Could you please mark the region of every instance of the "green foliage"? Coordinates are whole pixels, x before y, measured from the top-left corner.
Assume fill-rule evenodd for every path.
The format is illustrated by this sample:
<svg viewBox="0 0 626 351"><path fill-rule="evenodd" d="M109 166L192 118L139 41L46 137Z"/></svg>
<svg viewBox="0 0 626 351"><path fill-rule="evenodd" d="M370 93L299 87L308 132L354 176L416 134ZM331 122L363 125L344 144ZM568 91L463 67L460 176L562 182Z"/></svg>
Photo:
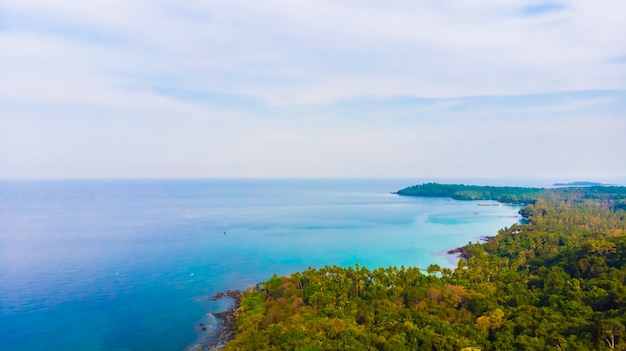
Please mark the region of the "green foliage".
<svg viewBox="0 0 626 351"><path fill-rule="evenodd" d="M491 200L513 204L533 204L539 199L552 203L581 203L590 200L596 203L602 203L614 209L626 209L626 187L614 186L567 187L548 189L543 188L480 186L457 184L424 183L424 184L411 186L397 191L396 194L404 196L429 197L446 197L458 200Z"/></svg>
<svg viewBox="0 0 626 351"><path fill-rule="evenodd" d="M225 350L563 350L587 350L626 349L626 213L621 208L625 189L613 187L589 187L542 190L537 192L514 191L510 194L530 203L522 211L528 222L503 229L486 243L469 245L463 249L468 258L460 260L455 271L431 264L425 273L416 267L393 267L370 270L359 266L314 268L282 278L274 276L259 289L246 292L239 310L237 337L226 345ZM474 190L460 187L464 195ZM490 190L502 199L507 195ZM531 193L536 199L528 201Z"/></svg>
<svg viewBox="0 0 626 351"><path fill-rule="evenodd" d="M517 204L524 203L533 203L538 197L539 194L545 190L541 188L511 187L477 186L469 185L427 183L408 187L397 191L398 195L408 196L429 197L447 197L459 200L495 200L500 202Z"/></svg>

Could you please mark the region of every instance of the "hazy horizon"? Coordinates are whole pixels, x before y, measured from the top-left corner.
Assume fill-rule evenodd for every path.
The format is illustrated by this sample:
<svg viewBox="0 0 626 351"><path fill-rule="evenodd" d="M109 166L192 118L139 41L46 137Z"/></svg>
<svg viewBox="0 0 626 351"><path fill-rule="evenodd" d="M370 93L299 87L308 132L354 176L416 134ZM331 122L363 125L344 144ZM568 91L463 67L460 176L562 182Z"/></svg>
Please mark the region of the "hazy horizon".
<svg viewBox="0 0 626 351"><path fill-rule="evenodd" d="M571 183L582 182L598 183L603 186L626 186L626 177L588 178L466 178L458 177L454 178L438 177L387 177L383 178L351 177L307 177L243 177L219 178L215 177L195 178L184 177L174 178L153 177L133 178L70 178L0 178L0 184L10 185L25 182L29 182L41 184L52 183L71 183L76 185L85 184L130 183L146 184L159 183L164 185L171 184L177 184L202 183L211 184L215 182L223 182L242 183L257 182L260 187L295 184L297 182L317 181L328 182L350 182L345 185L364 182L392 182L397 186L388 188L386 192L394 192L405 187L428 183L473 185L480 186L526 187L541 188L557 188L565 186L579 186Z"/></svg>

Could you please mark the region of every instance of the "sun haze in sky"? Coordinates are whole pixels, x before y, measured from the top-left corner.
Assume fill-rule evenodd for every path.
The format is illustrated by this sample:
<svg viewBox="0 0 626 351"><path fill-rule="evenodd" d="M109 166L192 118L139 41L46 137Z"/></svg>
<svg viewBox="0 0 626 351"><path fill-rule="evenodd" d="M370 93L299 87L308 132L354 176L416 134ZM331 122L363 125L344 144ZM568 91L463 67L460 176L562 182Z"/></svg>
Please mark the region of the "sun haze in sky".
<svg viewBox="0 0 626 351"><path fill-rule="evenodd" d="M594 177L626 176L626 1L506 1L484 0L452 1L339 1L335 0L201 1L98 1L0 0L0 178L257 177Z"/></svg>

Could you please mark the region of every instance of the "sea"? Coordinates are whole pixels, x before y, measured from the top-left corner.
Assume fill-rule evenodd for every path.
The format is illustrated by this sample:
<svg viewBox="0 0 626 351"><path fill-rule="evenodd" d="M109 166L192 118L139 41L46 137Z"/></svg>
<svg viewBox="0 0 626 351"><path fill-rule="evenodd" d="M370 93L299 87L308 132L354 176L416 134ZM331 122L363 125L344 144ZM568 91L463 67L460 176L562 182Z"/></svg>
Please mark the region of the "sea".
<svg viewBox="0 0 626 351"><path fill-rule="evenodd" d="M520 220L517 207L483 201L497 206L479 206L477 201L457 201L445 198L402 197L391 193L422 181L414 179L181 179L175 180L0 180L0 350L79 350L83 351L142 350L189 350L205 342L218 323L212 313L225 310L230 302L223 300L211 301L210 296L228 289L243 289L267 280L274 274L285 275L311 267L360 265L370 269L391 266L417 266L424 269L431 264L454 268L458 259L446 251L497 233Z"/></svg>

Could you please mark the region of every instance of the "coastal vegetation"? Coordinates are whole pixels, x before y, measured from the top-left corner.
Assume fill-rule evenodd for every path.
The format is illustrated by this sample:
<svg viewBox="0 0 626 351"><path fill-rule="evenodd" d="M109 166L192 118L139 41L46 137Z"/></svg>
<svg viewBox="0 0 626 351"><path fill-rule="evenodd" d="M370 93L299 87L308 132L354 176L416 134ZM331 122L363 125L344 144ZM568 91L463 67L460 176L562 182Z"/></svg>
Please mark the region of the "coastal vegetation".
<svg viewBox="0 0 626 351"><path fill-rule="evenodd" d="M446 197L458 200L493 200L505 203L511 203L515 204L526 203L533 203L537 198L539 193L545 190L541 188L515 187L501 187L452 184L426 183L419 185L411 186L397 191L396 194L405 196L428 197Z"/></svg>
<svg viewBox="0 0 626 351"><path fill-rule="evenodd" d="M596 182L582 181L574 181L576 182L562 183L554 183L553 186L560 187L567 186L565 187L582 186L607 186L607 184L600 183Z"/></svg>
<svg viewBox="0 0 626 351"><path fill-rule="evenodd" d="M237 308L236 336L225 345L225 350L379 350L390 351L415 350L626 350L626 187L574 187L550 189L445 185L431 183L407 188L396 193L407 196L445 196L458 199L491 200L527 204L519 211L526 221L503 229L483 243L468 243L463 249L464 256L453 269L432 265L423 270L416 267L394 267L370 269L361 266L312 268L284 277L274 276L263 284L246 292Z"/></svg>

